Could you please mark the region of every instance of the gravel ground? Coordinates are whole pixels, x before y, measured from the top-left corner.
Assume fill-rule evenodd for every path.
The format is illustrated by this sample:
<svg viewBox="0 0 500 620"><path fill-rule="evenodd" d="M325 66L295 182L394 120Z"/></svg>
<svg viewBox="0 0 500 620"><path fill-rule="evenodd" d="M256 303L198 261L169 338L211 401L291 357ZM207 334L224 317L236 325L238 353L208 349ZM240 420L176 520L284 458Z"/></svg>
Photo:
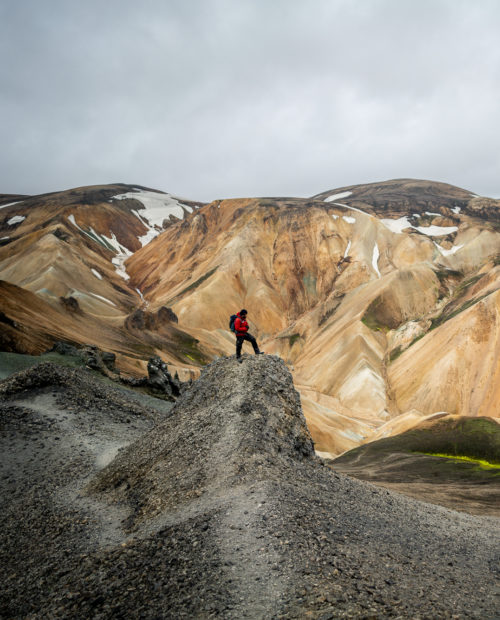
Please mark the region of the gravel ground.
<svg viewBox="0 0 500 620"><path fill-rule="evenodd" d="M1 498L2 576L1 616L8 618L353 618L498 618L498 518L471 516L412 499L332 471L316 457L289 371L280 359L272 356L244 356L242 365L227 357L210 364L170 411L150 399L146 408L119 390L98 385L88 372L48 366L25 371L0 383Z"/></svg>

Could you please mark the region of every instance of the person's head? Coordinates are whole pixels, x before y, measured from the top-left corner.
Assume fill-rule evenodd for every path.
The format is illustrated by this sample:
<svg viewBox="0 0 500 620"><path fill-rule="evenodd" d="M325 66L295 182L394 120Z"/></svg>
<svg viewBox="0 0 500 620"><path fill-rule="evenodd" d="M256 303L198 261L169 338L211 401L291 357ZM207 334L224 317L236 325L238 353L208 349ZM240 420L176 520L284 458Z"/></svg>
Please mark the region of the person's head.
<svg viewBox="0 0 500 620"><path fill-rule="evenodd" d="M242 319L245 319L247 315L247 311L246 309L242 309L239 314Z"/></svg>

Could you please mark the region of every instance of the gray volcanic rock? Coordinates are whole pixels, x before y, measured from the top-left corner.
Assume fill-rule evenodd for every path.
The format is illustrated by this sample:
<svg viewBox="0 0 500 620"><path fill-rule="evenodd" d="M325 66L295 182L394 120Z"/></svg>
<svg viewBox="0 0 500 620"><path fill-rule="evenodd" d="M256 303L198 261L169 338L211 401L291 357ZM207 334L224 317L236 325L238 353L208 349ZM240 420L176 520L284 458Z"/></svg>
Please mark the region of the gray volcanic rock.
<svg viewBox="0 0 500 620"><path fill-rule="evenodd" d="M233 357L220 359L209 365L164 419L119 453L109 464L80 460L63 446L59 424L50 424L50 415L30 405L31 386L40 385L25 374L9 380L0 411L2 460L11 467L0 480L0 490L7 504L0 527L4 573L1 614L13 618L194 618L482 618L494 618L497 610L493 589L498 570L497 519L474 517L419 502L330 471L315 454L290 373L279 357L245 355L241 365ZM109 403L92 401L88 414L98 438L122 431L120 398ZM74 392L67 383L56 399L63 408L65 391ZM60 411L57 417L74 417L74 413ZM82 382L90 389L86 373Z"/></svg>

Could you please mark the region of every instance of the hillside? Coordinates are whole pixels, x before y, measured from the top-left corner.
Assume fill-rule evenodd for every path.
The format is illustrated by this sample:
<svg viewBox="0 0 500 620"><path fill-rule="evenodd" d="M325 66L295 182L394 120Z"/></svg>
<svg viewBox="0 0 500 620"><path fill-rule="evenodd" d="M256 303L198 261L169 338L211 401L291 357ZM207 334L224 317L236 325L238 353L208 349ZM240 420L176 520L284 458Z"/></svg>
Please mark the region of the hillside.
<svg viewBox="0 0 500 620"><path fill-rule="evenodd" d="M403 433L368 443L345 453L330 463L333 469L347 474L426 501L475 514L500 516L500 425L490 418L481 417L451 416L436 414Z"/></svg>
<svg viewBox="0 0 500 620"><path fill-rule="evenodd" d="M1 559L5 575L0 613L9 618L34 617L74 618L91 617L351 618L356 617L495 617L496 520L473 517L416 501L333 472L315 455L291 376L283 361L273 356L246 356L240 366L230 356L209 364L171 410L159 410L150 398L147 405L121 391L98 384L84 369L62 369L51 364L29 369L0 382L1 460L5 473L0 480L4 508L0 517Z"/></svg>
<svg viewBox="0 0 500 620"><path fill-rule="evenodd" d="M328 190L310 198L247 198L217 201L204 205L142 187L118 185L83 188L36 197L0 197L0 320L2 324L0 346L3 350L39 354L57 340L96 345L117 355L117 366L130 375L144 374L147 358L158 354L184 378L198 376L201 365L234 351L234 338L227 328L229 315L243 307L249 308L251 329L266 352L281 356L292 370L317 451L334 456L375 438L405 430L426 416L441 412L456 415L500 417L500 264L499 202L444 183L402 179Z"/></svg>

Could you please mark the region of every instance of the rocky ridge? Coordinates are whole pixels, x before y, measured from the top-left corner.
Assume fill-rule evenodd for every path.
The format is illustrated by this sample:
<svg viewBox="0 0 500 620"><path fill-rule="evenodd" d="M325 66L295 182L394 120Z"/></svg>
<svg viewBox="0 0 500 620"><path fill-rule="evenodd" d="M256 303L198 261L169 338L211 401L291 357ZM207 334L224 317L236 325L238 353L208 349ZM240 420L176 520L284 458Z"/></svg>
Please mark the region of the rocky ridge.
<svg viewBox="0 0 500 620"><path fill-rule="evenodd" d="M0 484L5 503L0 530L5 576L1 612L8 617L126 617L319 618L385 617L404 618L494 618L497 610L493 589L498 570L497 519L473 517L412 500L331 471L315 454L289 370L274 356L245 356L241 366L232 357L213 361L169 411L160 412L150 398L147 408L106 387L93 399L88 399L96 387L86 371L63 372L48 366L21 373L0 383L2 464L8 466Z"/></svg>

